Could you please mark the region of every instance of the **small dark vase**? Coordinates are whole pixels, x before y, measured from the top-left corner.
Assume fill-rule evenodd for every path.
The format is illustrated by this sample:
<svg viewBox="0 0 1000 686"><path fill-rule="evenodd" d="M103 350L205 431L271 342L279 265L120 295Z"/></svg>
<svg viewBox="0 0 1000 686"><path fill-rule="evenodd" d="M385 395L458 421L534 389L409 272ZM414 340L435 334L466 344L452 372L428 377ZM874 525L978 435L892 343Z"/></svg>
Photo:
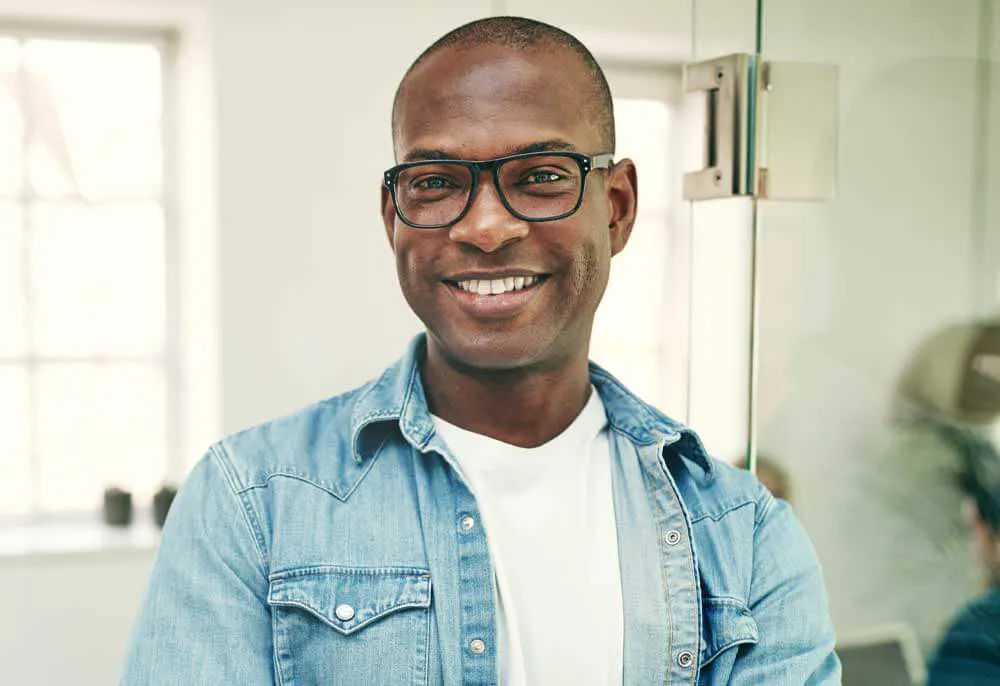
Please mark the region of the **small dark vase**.
<svg viewBox="0 0 1000 686"><path fill-rule="evenodd" d="M162 528L166 520L172 502L178 490L173 486L165 485L154 495L153 502L153 516L157 527Z"/></svg>
<svg viewBox="0 0 1000 686"><path fill-rule="evenodd" d="M132 493L115 487L105 489L104 495L103 516L105 523L114 526L128 526L132 520L133 508Z"/></svg>

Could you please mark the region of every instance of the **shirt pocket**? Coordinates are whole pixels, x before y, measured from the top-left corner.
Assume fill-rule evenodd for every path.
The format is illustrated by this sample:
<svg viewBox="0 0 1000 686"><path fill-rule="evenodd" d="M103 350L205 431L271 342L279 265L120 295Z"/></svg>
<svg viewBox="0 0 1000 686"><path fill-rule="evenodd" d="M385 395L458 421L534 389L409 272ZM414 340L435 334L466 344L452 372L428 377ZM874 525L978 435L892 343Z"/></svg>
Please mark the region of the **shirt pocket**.
<svg viewBox="0 0 1000 686"><path fill-rule="evenodd" d="M283 684L365 683L426 684L430 631L431 577L428 570L402 567L363 568L357 567L316 566L279 572L271 574L268 600L272 613L276 665Z"/></svg>
<svg viewBox="0 0 1000 686"><path fill-rule="evenodd" d="M734 598L712 597L703 597L703 640L701 661L702 671L702 680L698 683L727 683L732 669L739 646L756 644L758 640L758 628L751 612L744 601Z"/></svg>

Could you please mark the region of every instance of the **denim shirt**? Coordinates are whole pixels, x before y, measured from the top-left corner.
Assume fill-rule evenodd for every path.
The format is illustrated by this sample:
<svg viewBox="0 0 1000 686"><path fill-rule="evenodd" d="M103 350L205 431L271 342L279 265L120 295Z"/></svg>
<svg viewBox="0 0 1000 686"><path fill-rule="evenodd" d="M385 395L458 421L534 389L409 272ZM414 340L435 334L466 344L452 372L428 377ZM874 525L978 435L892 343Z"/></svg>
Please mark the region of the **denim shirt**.
<svg viewBox="0 0 1000 686"><path fill-rule="evenodd" d="M364 387L232 436L211 447L178 494L165 527L148 591L134 629L122 679L125 684L499 684L495 574L476 502L431 420L418 368L427 343L419 335L401 361ZM776 685L839 684L840 670L820 567L807 536L786 504L771 497L751 474L709 458L695 434L643 403L608 373L591 364L591 379L607 410L613 469L613 496L618 532L624 618L624 684Z"/></svg>

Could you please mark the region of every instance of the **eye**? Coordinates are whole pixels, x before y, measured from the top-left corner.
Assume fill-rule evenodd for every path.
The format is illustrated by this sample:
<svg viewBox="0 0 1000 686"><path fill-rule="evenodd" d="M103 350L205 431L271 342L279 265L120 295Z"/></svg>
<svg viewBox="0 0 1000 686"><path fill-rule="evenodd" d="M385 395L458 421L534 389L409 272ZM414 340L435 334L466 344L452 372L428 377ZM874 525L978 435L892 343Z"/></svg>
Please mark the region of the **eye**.
<svg viewBox="0 0 1000 686"><path fill-rule="evenodd" d="M443 190L456 187L449 179L439 176L428 176L415 181L412 185L415 188L423 190Z"/></svg>
<svg viewBox="0 0 1000 686"><path fill-rule="evenodd" d="M553 171L535 170L527 174L520 183L527 185L536 184L542 184L558 182L564 178L561 174Z"/></svg>

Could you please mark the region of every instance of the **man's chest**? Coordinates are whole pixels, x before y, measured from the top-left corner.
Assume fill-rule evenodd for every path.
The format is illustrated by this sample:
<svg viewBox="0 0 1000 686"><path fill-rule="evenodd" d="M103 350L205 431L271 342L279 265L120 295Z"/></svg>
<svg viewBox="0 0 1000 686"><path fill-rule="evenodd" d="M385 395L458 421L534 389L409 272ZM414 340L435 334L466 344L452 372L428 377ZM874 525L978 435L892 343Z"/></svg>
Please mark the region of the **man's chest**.
<svg viewBox="0 0 1000 686"><path fill-rule="evenodd" d="M420 461L400 460L374 468L346 503L296 479L271 480L267 528L271 558L268 600L272 616L275 667L284 683L326 683L333 668L342 683L498 683L504 650L504 618L501 614L507 583L516 627L530 627L518 640L532 648L528 659L557 665L612 643L621 645L621 663L626 683L695 683L698 651L702 649L702 608L690 528L678 503L658 504L648 496L645 478L636 466L615 465L604 504L591 503L591 512L574 520L575 532L565 537L584 543L561 547L558 516L541 509L494 533L483 505L442 458L422 455Z"/></svg>

